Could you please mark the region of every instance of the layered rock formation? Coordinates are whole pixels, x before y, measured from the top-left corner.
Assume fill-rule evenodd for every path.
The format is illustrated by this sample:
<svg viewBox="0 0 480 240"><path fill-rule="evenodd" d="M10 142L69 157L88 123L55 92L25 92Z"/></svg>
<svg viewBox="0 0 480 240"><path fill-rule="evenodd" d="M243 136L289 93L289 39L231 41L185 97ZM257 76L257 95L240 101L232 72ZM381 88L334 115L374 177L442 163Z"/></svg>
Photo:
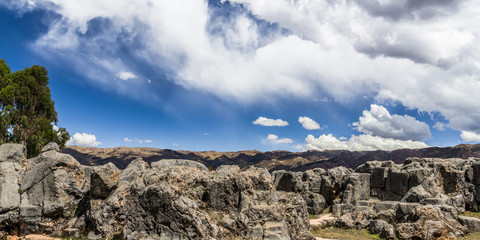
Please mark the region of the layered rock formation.
<svg viewBox="0 0 480 240"><path fill-rule="evenodd" d="M314 239L309 232L308 217L305 201L298 194L279 191L275 190L271 175L264 169L253 167L241 172L237 166L221 166L215 171L209 171L204 165L186 160L171 160L156 162L150 165L140 159L134 160L123 170L119 170L112 163L101 166L82 166L70 155L60 153L54 144L47 146L39 156L31 159L25 159L25 146L15 144L5 144L0 146L0 230L3 234L21 234L37 233L56 235L86 236L90 239L261 239Z"/></svg>
<svg viewBox="0 0 480 240"><path fill-rule="evenodd" d="M339 227L364 229L369 228L371 232L378 233L385 238L416 239L430 239L455 237L480 230L480 219L460 216L465 210L478 211L480 199L480 159L432 159L410 158L402 165L396 164L390 161L383 162L373 161L360 166L354 171L341 167L327 170L315 169L304 172L293 172L279 171L273 173L276 190L296 192L302 195L308 205L308 209L311 214L316 214L322 211L322 207L330 207Z"/></svg>

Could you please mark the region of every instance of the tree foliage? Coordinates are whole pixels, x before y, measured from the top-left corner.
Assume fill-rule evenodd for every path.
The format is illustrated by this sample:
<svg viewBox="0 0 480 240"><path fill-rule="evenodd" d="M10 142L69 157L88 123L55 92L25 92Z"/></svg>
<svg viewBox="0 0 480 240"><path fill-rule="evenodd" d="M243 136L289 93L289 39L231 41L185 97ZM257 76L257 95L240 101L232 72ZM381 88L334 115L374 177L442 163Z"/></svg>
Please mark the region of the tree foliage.
<svg viewBox="0 0 480 240"><path fill-rule="evenodd" d="M54 102L51 98L50 89L48 86L49 80L47 71L44 67L36 65L26 69L12 72L4 60L0 58L0 144L9 142L16 143L22 143L26 145L28 158L39 154L43 146L50 142L57 142L62 149L70 137L68 132L63 128L54 128L58 121L56 110L55 112Z"/></svg>

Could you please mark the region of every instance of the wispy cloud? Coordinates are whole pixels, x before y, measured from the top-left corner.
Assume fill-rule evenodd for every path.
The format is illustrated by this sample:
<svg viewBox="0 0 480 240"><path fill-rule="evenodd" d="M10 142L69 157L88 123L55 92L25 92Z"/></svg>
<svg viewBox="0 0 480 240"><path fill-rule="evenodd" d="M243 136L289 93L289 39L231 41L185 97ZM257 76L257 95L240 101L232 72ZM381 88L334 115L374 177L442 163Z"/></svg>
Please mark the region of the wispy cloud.
<svg viewBox="0 0 480 240"><path fill-rule="evenodd" d="M281 119L271 119L263 117L260 117L254 121L253 120L253 124L264 126L274 126L279 127L288 126L289 124L288 122Z"/></svg>
<svg viewBox="0 0 480 240"><path fill-rule="evenodd" d="M125 139L124 137L124 142L129 143L136 142L141 144L142 143L152 143L152 140L142 140L137 138L131 139L126 137Z"/></svg>
<svg viewBox="0 0 480 240"><path fill-rule="evenodd" d="M433 127L434 128L440 131L445 131L445 124L441 122L436 122Z"/></svg>

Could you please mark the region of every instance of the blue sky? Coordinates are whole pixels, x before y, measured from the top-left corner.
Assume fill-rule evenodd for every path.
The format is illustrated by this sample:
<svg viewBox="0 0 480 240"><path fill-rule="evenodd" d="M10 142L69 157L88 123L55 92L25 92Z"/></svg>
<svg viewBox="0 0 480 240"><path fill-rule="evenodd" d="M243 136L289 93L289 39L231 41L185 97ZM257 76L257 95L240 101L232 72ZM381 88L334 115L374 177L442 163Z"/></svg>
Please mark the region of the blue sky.
<svg viewBox="0 0 480 240"><path fill-rule="evenodd" d="M175 1L85 0L80 4L75 1L49 0L7 0L0 2L0 55L14 71L38 64L46 67L49 72L51 90L59 117L59 126L67 128L72 136L70 144L101 147L134 146L194 150L236 151L249 149L298 151L313 149L388 150L407 147L446 146L480 142L480 34L476 23L480 22L480 7L473 1L379 1L353 0L331 1L248 0L212 1L195 0Z"/></svg>

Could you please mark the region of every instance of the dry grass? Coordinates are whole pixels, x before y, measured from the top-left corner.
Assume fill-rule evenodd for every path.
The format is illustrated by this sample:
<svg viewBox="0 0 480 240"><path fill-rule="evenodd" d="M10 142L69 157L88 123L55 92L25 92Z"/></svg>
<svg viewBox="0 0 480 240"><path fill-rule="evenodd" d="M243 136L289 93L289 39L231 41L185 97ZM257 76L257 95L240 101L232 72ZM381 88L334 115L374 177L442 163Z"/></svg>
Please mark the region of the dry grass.
<svg viewBox="0 0 480 240"><path fill-rule="evenodd" d="M480 239L480 233L471 233L473 234L469 234L463 237L458 237L457 240L476 240Z"/></svg>
<svg viewBox="0 0 480 240"><path fill-rule="evenodd" d="M364 240L381 239L377 235L371 234L366 230L345 229L339 228L326 228L313 233L316 237L329 238L327 239L349 240Z"/></svg>

